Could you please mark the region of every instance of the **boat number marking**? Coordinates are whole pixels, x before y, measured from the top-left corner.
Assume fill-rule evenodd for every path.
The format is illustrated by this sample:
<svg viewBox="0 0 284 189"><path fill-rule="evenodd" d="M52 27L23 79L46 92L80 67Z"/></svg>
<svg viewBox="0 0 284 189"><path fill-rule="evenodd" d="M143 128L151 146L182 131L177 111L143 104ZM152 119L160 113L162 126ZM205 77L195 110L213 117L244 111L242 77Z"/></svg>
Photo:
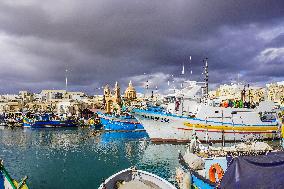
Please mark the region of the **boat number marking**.
<svg viewBox="0 0 284 189"><path fill-rule="evenodd" d="M147 119L155 120L156 121L160 120L160 122L162 122L169 123L169 119L165 118L156 117L152 116L143 115L141 116Z"/></svg>

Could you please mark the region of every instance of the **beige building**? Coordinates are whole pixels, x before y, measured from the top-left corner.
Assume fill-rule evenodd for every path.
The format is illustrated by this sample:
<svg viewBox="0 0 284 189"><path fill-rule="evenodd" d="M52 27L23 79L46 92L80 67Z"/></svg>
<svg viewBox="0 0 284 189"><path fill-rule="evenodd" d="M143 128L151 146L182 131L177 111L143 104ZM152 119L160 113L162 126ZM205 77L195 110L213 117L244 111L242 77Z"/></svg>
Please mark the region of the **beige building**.
<svg viewBox="0 0 284 189"><path fill-rule="evenodd" d="M216 96L217 97L223 100L232 99L236 99L240 100L241 98L241 93L244 87L242 86L244 85L234 84L230 84L232 85L223 84L225 85L220 85L218 89L217 89L215 94Z"/></svg>
<svg viewBox="0 0 284 189"><path fill-rule="evenodd" d="M19 91L19 96L21 100L25 103L33 101L33 94L27 91Z"/></svg>
<svg viewBox="0 0 284 189"><path fill-rule="evenodd" d="M42 90L40 94L42 95L42 100L45 101L51 101L53 99L60 99L60 98L62 99L66 93L66 90Z"/></svg>
<svg viewBox="0 0 284 189"><path fill-rule="evenodd" d="M257 87L253 86L248 87L244 87L244 85L237 84L233 84L229 85L225 84L224 85L220 85L220 87L215 91L213 91L209 92L209 97L214 98L219 98L222 100L244 100L244 101L257 103L261 101L265 100L266 96L266 89L262 87Z"/></svg>
<svg viewBox="0 0 284 189"><path fill-rule="evenodd" d="M278 103L284 105L284 81L275 83L268 84L266 85L268 89L267 94L268 92L268 100L270 100Z"/></svg>

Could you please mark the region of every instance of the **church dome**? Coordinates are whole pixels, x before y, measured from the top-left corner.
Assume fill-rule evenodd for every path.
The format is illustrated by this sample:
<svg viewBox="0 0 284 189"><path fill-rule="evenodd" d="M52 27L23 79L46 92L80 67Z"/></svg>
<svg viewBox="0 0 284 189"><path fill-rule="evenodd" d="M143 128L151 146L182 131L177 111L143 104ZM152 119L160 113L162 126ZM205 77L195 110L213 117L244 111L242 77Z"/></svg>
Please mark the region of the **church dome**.
<svg viewBox="0 0 284 189"><path fill-rule="evenodd" d="M125 92L125 97L128 98L136 98L136 91L132 84L132 82L130 81L128 86Z"/></svg>
<svg viewBox="0 0 284 189"><path fill-rule="evenodd" d="M130 81L127 89L125 90L128 91L136 91L132 84L132 82Z"/></svg>

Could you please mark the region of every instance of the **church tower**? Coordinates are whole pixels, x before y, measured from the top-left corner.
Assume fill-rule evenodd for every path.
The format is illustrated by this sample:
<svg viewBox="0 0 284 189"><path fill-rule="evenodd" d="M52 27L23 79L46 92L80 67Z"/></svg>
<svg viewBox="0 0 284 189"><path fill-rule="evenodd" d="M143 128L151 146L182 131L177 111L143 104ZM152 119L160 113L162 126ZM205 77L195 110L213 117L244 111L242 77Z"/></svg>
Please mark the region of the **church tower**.
<svg viewBox="0 0 284 189"><path fill-rule="evenodd" d="M103 108L106 109L108 104L107 105L108 102L109 97L110 99L111 93L111 92L108 84L104 87L103 102ZM108 109L107 111L109 111Z"/></svg>
<svg viewBox="0 0 284 189"><path fill-rule="evenodd" d="M116 82L115 85L113 97L115 102L119 105L121 105L121 101L120 88L118 84L118 82Z"/></svg>

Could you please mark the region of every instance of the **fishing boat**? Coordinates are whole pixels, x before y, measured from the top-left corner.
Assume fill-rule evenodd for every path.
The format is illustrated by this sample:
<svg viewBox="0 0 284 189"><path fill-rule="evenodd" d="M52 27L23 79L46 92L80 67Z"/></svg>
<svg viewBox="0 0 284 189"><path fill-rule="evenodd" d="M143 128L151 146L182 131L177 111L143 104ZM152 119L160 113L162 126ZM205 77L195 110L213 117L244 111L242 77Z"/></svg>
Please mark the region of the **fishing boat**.
<svg viewBox="0 0 284 189"><path fill-rule="evenodd" d="M282 178L284 175L284 152L280 151L271 151L271 148L263 143L252 143L251 145L239 144L239 148L235 146L232 147L218 148L212 151L205 151L197 153L187 152L183 157L180 153L179 160L181 167L176 170L176 179L180 188L182 189L195 188L205 188L205 189L222 188L283 188L284 182Z"/></svg>
<svg viewBox="0 0 284 189"><path fill-rule="evenodd" d="M100 118L96 117L91 117L93 118L89 118L87 121L87 124L89 127L97 130L102 128L102 124L100 122Z"/></svg>
<svg viewBox="0 0 284 189"><path fill-rule="evenodd" d="M28 189L28 186L26 182L27 178L26 176L21 182L18 182L14 179L13 179L5 168L1 159L0 161L0 174L1 172L0 179L0 189Z"/></svg>
<svg viewBox="0 0 284 189"><path fill-rule="evenodd" d="M202 141L210 141L214 142L229 141L243 141L249 138L260 139L272 139L279 138L280 123L278 119L277 113L269 109L264 113L259 112L258 109L234 108L215 107L202 103L195 104L196 112L190 115L183 115L165 112L140 109L135 109L135 116L144 127L152 141L161 142L189 142L194 134ZM192 109L195 106L191 106Z"/></svg>
<svg viewBox="0 0 284 189"><path fill-rule="evenodd" d="M0 114L0 127L3 126L7 126L7 124L5 120L5 116L2 114Z"/></svg>
<svg viewBox="0 0 284 189"><path fill-rule="evenodd" d="M123 140L144 140L148 139L148 135L146 131L132 132L111 132L105 131L107 132L98 133L100 132L96 132L93 134L98 134L100 135L100 139L102 143L109 143L114 141Z"/></svg>
<svg viewBox="0 0 284 189"><path fill-rule="evenodd" d="M100 185L99 189L133 189L137 188L150 189L175 189L177 188L164 179L158 176L148 172L140 170L138 170L135 168L129 168L124 170L123 170L113 175L107 179Z"/></svg>
<svg viewBox="0 0 284 189"><path fill-rule="evenodd" d="M131 115L126 113L118 115L114 115L110 114L99 113L100 121L103 126L104 130L111 131L145 131L145 130L141 123L138 122L136 118Z"/></svg>
<svg viewBox="0 0 284 189"><path fill-rule="evenodd" d="M74 119L70 118L65 118L57 116L56 116L52 114L44 113L46 114L30 114L24 117L23 120L23 126L29 128L38 128L57 127L76 127L78 126L76 121Z"/></svg>
<svg viewBox="0 0 284 189"><path fill-rule="evenodd" d="M3 125L11 127L21 127L23 126L22 119L22 112L9 112L2 114L1 119L1 125Z"/></svg>
<svg viewBox="0 0 284 189"><path fill-rule="evenodd" d="M86 108L87 109L83 109L80 113L80 119L78 121L78 125L81 127L88 127L94 129L101 129L102 127L101 123L100 122L100 117L99 119L98 114L91 110Z"/></svg>
<svg viewBox="0 0 284 189"><path fill-rule="evenodd" d="M150 139L154 142L188 142L192 139L193 135L198 137L200 141L209 142L207 141L216 142L227 141L231 142L238 141L243 141L250 138L259 139L270 139L279 138L280 125L277 113L273 108L273 102L261 102L256 108L246 107L221 107L216 105L215 101L208 98L208 75L206 74L205 81L207 82L186 81L183 88L165 96L164 111L154 111L146 107L138 109L134 109L135 116L142 124L149 135ZM207 62L205 68L205 73L207 73Z"/></svg>

